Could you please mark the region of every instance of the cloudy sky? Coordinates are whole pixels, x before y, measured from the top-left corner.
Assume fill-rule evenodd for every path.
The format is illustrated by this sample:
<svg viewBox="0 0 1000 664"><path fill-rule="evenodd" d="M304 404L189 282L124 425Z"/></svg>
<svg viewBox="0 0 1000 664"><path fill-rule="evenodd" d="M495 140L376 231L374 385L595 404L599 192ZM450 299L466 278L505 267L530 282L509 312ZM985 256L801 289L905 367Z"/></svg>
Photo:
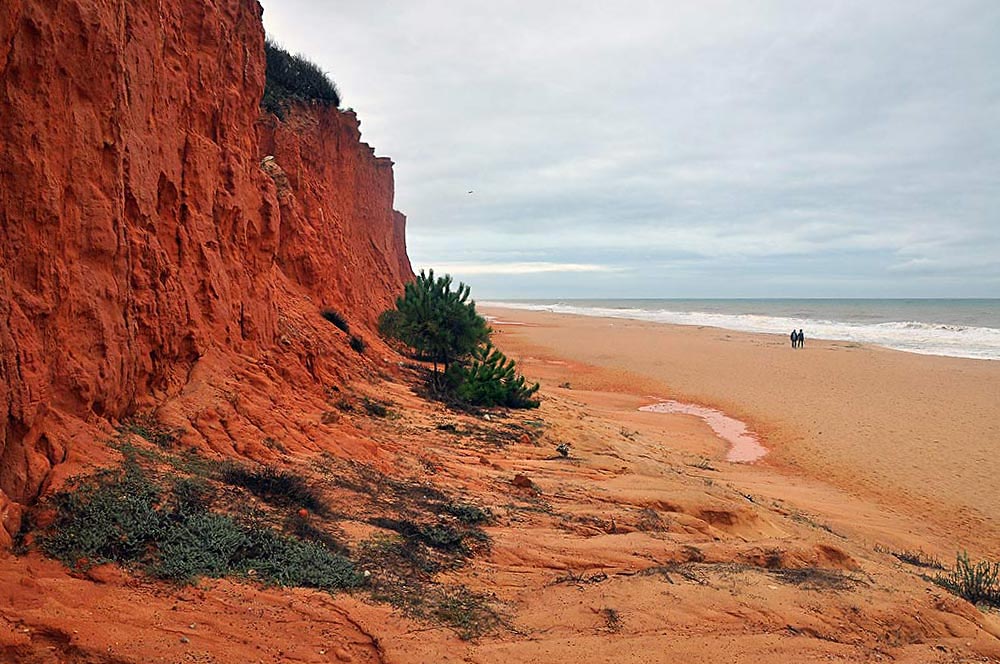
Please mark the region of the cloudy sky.
<svg viewBox="0 0 1000 664"><path fill-rule="evenodd" d="M267 32L289 50L304 53L333 75L345 104L359 112L364 139L396 162L396 207L409 216L408 239L413 265L448 271L471 284L479 300L522 297L1000 297L1000 3L995 0L705 1L398 1L263 0Z"/></svg>

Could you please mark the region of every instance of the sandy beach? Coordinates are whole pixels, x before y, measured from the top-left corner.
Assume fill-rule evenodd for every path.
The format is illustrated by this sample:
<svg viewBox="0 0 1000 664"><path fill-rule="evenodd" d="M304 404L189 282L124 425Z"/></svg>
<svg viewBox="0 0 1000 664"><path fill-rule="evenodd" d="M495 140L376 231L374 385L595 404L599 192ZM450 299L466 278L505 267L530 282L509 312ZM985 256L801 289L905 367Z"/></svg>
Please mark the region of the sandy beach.
<svg viewBox="0 0 1000 664"><path fill-rule="evenodd" d="M525 370L577 389L601 390L647 397L647 404L664 397L710 406L746 422L761 435L771 452L760 464L789 473L826 481L849 493L927 523L927 531L952 537L956 547L995 557L1000 551L1000 456L996 452L1000 437L1000 362L919 355L845 342L807 341L803 349L793 351L785 337L739 333L726 330L492 308L483 312L504 321L496 325L498 342L510 355L525 360Z"/></svg>

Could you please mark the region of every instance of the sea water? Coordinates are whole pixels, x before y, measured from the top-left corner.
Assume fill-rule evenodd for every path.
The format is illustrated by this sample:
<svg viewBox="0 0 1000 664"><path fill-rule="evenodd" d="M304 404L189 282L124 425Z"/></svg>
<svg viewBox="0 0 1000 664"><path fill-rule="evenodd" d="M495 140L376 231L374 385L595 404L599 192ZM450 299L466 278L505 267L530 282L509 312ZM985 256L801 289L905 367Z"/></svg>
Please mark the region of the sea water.
<svg viewBox="0 0 1000 664"><path fill-rule="evenodd" d="M872 344L915 353L981 359L1000 360L1000 299L603 299L599 300L566 299L562 300L516 300L485 302L479 304L558 313L631 319L663 323L714 327L747 332L789 335L792 329L803 329L807 345L809 339L837 340Z"/></svg>

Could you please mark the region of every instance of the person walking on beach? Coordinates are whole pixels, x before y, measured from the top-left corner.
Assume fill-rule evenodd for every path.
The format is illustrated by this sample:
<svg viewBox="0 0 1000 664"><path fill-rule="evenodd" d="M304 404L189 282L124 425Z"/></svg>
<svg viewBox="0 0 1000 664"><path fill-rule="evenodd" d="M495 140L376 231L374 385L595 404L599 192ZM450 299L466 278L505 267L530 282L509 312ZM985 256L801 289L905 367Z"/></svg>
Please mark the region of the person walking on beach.
<svg viewBox="0 0 1000 664"><path fill-rule="evenodd" d="M798 333L793 329L790 336L791 342L792 347L793 349L797 347L798 339Z"/></svg>
<svg viewBox="0 0 1000 664"><path fill-rule="evenodd" d="M803 330L799 329L797 334L798 340L798 346L799 348L803 348L804 344L804 337Z"/></svg>

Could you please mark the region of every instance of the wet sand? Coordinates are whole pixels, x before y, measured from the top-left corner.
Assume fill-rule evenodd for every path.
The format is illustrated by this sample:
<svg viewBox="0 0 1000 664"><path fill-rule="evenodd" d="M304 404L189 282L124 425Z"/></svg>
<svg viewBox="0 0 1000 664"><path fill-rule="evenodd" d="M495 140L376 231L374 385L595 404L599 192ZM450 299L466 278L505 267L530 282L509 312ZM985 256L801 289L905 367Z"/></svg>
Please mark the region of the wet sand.
<svg viewBox="0 0 1000 664"><path fill-rule="evenodd" d="M650 403L670 399L715 408L748 424L771 452L757 464L828 481L853 494L921 520L937 534L948 534L960 548L995 557L1000 549L1000 362L918 355L847 342L808 341L802 350L792 350L784 336L748 334L713 328L678 326L484 307L484 312L519 325L496 324L498 345L514 357L537 363L578 363L604 370L570 377L571 387L647 395Z"/></svg>

